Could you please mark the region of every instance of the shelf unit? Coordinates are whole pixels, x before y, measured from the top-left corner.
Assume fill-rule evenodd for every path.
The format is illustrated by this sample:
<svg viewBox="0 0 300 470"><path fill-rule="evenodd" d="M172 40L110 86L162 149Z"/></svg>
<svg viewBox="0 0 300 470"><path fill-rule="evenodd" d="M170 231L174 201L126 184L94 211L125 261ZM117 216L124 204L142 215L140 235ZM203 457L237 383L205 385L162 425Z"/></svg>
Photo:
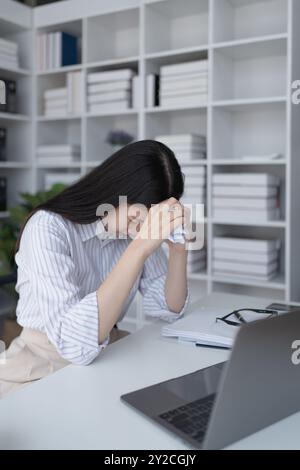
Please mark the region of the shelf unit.
<svg viewBox="0 0 300 470"><path fill-rule="evenodd" d="M133 134L137 139L152 138L159 134L183 132L200 132L207 136L207 161L190 162L190 165L205 165L207 169L207 217L205 221L207 253L207 271L190 275L191 289L198 295L219 291L260 295L288 301L300 301L300 257L299 253L300 225L298 220L300 193L298 181L300 162L298 157L300 116L298 108L290 103L290 83L300 75L300 61L297 56L297 45L299 40L300 10L299 0L170 0L91 0L84 5L77 0L37 7L33 13L33 43L40 32L62 30L76 33L80 38L81 57L79 65L40 72L32 63L33 99L32 119L26 115L12 118L12 126L32 126L33 144L34 148L30 184L26 185L35 190L42 187L44 174L47 169L38 165L35 150L39 144L81 143L82 149L81 163L65 167L64 171L75 171L81 177L112 153L104 140L108 130L120 128ZM124 112L93 115L87 112L86 99L81 115L54 118L42 116L41 95L46 88L59 86L65 82L67 71L82 70L84 86L90 72L122 68L131 66L142 78L140 85L141 103L139 109L131 109ZM282 177L282 220L262 223L215 220L212 216L212 199L211 188L212 176L215 171L249 171L253 172L268 171ZM258 282L252 279L213 275L211 242L214 235L226 233L237 235L255 235L263 237L279 237L283 243L278 277L268 282ZM159 71L162 65L194 60L208 57L209 67L209 98L200 106L165 108L146 108L144 103L146 74ZM277 152L283 155L282 160L254 162L242 160L242 155L266 155ZM145 321L140 311L127 320L140 326ZM23 80L32 79L23 63L25 71L16 73ZM20 170L4 168L4 172Z"/></svg>
<svg viewBox="0 0 300 470"><path fill-rule="evenodd" d="M33 83L33 74L32 51L33 43L32 12L30 8L15 3L7 0L1 1L0 22L0 37L17 42L19 49L19 58L20 64L19 68L2 68L0 65L0 77L5 79L7 78L15 80L17 84L17 114L0 112L0 127L7 128L7 161L0 163L0 176L7 178L7 189L8 207L10 207L19 201L19 193L25 191L29 191L33 184L33 134L32 111ZM7 219L10 214L7 212L0 212L1 221Z"/></svg>

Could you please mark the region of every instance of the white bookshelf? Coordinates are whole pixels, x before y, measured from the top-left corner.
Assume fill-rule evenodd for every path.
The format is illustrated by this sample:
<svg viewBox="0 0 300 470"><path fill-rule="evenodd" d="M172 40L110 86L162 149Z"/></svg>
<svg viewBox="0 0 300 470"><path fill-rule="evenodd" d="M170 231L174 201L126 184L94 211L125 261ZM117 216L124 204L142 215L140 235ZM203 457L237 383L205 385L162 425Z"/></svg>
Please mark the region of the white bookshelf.
<svg viewBox="0 0 300 470"><path fill-rule="evenodd" d="M71 0L36 8L33 13L33 40L41 32L61 30L74 33L80 37L80 61L78 65L40 72L34 63L29 65L26 53L20 71L8 71L29 87L32 66L32 117L25 101L22 105L18 116L0 116L0 124L3 118L19 131L20 139L26 139L24 128L32 126L33 149L31 162L29 150L26 158L20 154L11 161L12 167L0 168L4 172L23 176L23 185L35 190L43 187L43 177L48 168L37 165L36 149L39 144L82 144L81 162L57 170L85 174L110 155L111 150L104 140L110 129L122 129L134 135L136 139L153 138L158 134L175 134L179 132L200 132L207 136L208 149L206 161L190 162L190 165L205 165L207 169L207 202L205 226L207 251L207 270L190 276L191 288L199 295L216 291L234 292L266 296L281 300L300 302L300 257L299 253L300 225L298 219L300 192L298 181L300 170L300 161L298 157L300 112L290 101L290 83L300 75L300 60L297 56L297 47L300 37L300 8L298 0L173 0L91 0L85 3L78 0ZM82 70L84 90L88 73L130 67L142 76L140 94L144 98L146 74L159 71L162 65L194 60L209 58L209 98L199 106L164 108L160 107L146 108L143 99L139 108L116 113L92 114L87 112L86 101L81 115L53 118L43 117L42 96L45 89L64 85L67 72ZM282 217L280 221L262 222L217 220L212 217L212 176L215 171L228 172L249 171L253 172L268 171L282 178ZM211 242L214 234L226 234L238 235L256 235L260 237L279 237L282 241L280 271L277 277L266 283L233 276L217 276L212 271L212 255ZM284 158L274 161L249 162L241 159L241 155L281 153ZM141 326L144 320L139 311L130 321ZM27 171L17 166L23 159L32 166ZM28 172L28 181L24 177L24 171Z"/></svg>

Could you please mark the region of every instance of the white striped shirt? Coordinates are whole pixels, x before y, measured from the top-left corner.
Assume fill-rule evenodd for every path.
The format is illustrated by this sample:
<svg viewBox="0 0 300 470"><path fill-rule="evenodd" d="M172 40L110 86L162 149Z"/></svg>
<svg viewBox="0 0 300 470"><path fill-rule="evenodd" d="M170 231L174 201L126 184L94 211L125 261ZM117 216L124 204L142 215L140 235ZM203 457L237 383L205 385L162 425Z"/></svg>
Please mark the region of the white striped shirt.
<svg viewBox="0 0 300 470"><path fill-rule="evenodd" d="M109 337L101 344L98 343L99 326L99 308L101 310L101 299L98 307L97 290L116 264L130 242L130 239L113 239L107 238L99 239L99 221L87 225L75 224L57 214L39 210L26 224L16 258L18 269L18 277L16 289L19 294L17 309L18 323L22 326L44 332L63 358L73 363L84 365L91 363L108 343ZM183 313L188 302L188 297L180 314L176 314L168 309L165 294L165 285L167 270L167 258L161 247L147 259L142 270L132 288L119 318L122 320L137 291L142 293L145 313L169 321L177 320Z"/></svg>

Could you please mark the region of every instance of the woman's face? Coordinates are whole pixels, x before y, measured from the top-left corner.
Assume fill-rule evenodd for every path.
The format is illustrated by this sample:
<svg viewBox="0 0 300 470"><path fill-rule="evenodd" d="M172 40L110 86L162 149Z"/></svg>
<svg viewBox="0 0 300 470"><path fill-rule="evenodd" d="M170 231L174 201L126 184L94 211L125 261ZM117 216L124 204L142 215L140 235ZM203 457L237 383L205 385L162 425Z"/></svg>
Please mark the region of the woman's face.
<svg viewBox="0 0 300 470"><path fill-rule="evenodd" d="M115 211L111 211L108 215L103 221L107 231L116 235L125 235L131 238L135 238L136 234L138 233L148 214L148 209L144 206L137 204L127 205L129 204L121 204Z"/></svg>

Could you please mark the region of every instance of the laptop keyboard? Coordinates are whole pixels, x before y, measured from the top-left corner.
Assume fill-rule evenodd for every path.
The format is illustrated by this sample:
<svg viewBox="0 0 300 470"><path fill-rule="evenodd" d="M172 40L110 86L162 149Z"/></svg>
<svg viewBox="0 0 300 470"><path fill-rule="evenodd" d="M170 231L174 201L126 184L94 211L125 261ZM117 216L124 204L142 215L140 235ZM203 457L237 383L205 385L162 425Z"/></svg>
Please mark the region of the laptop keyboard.
<svg viewBox="0 0 300 470"><path fill-rule="evenodd" d="M215 393L206 397L187 404L183 406L181 406L166 413L159 415L160 418L195 440L200 443L203 441L206 431L215 398Z"/></svg>

